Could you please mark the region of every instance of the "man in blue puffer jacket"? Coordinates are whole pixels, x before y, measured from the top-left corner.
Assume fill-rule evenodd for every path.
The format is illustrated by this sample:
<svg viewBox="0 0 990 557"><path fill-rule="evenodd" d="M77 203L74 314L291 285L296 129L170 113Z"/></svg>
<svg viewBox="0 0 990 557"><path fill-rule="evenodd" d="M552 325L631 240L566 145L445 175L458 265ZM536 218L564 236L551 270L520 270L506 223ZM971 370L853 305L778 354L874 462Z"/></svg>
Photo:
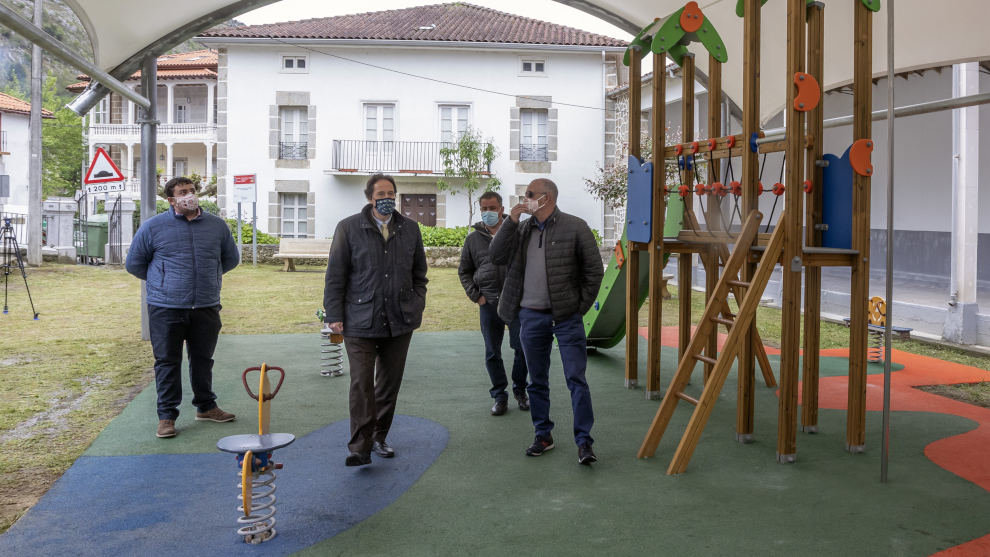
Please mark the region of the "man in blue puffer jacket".
<svg viewBox="0 0 990 557"><path fill-rule="evenodd" d="M200 210L194 182L185 177L176 177L166 183L164 190L171 206L169 210L148 220L140 227L131 244L126 261L126 271L146 282L149 328L155 363L154 367L158 398L157 409L159 420L156 436L163 438L176 436L175 423L182 394L181 379L181 357L184 343L188 352L190 380L197 420L228 422L234 420L234 415L223 411L217 406L212 388L213 355L221 325L219 313L222 275L237 266L240 258L235 243L225 220Z"/></svg>

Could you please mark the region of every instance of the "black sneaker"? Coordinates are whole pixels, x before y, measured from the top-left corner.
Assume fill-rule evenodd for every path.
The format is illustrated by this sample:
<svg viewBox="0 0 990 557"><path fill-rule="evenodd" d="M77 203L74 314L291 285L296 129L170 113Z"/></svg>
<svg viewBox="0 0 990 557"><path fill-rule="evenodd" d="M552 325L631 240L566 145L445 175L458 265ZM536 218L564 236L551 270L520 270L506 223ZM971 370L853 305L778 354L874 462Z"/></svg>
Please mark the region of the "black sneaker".
<svg viewBox="0 0 990 557"><path fill-rule="evenodd" d="M589 465L598 460L592 449L591 444L586 443L578 446L578 463L584 465Z"/></svg>
<svg viewBox="0 0 990 557"><path fill-rule="evenodd" d="M527 396L525 392L521 392L514 395L517 402L519 410L525 411L529 411L530 407L529 402Z"/></svg>
<svg viewBox="0 0 990 557"><path fill-rule="evenodd" d="M491 410L491 415L496 416L500 416L505 414L507 410L507 400L501 398L496 400Z"/></svg>
<svg viewBox="0 0 990 557"><path fill-rule="evenodd" d="M555 447L552 436L543 436L537 435L532 445L526 449L526 456L539 456Z"/></svg>

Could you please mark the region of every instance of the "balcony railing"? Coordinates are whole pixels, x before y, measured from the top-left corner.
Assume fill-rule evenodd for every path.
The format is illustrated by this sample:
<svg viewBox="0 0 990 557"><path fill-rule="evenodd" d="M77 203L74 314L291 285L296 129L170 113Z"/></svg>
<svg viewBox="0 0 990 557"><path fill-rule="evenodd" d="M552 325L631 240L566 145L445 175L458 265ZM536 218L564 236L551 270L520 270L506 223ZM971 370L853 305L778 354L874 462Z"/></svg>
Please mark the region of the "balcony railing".
<svg viewBox="0 0 990 557"><path fill-rule="evenodd" d="M158 124L157 131L159 136L183 137L188 136L204 136L216 134L216 125L203 123L185 123L183 124ZM91 136L98 137L121 136L139 136L141 126L136 124L93 124L90 129Z"/></svg>
<svg viewBox="0 0 990 557"><path fill-rule="evenodd" d="M440 152L442 148L455 147L454 143L440 142L389 141L333 140L332 169L341 172L354 172L358 173L375 172L442 175L444 171L444 162Z"/></svg>
<svg viewBox="0 0 990 557"><path fill-rule="evenodd" d="M545 144L522 144L519 151L520 161L548 161L548 146Z"/></svg>
<svg viewBox="0 0 990 557"><path fill-rule="evenodd" d="M307 142L280 142L279 151L279 159L300 160L307 158L308 144Z"/></svg>
<svg viewBox="0 0 990 557"><path fill-rule="evenodd" d="M7 144L8 138L7 131L0 131L0 153L8 153L8 142Z"/></svg>

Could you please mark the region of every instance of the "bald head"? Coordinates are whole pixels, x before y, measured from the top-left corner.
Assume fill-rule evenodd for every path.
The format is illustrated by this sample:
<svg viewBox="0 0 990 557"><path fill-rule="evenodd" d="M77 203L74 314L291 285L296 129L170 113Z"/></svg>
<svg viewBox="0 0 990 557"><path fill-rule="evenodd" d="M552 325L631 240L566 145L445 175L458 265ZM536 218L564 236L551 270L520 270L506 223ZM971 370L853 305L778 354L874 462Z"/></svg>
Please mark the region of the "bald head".
<svg viewBox="0 0 990 557"><path fill-rule="evenodd" d="M530 188L536 188L540 191L546 192L551 201L556 202L558 199L558 189L556 185L552 180L545 178L537 178L530 182Z"/></svg>

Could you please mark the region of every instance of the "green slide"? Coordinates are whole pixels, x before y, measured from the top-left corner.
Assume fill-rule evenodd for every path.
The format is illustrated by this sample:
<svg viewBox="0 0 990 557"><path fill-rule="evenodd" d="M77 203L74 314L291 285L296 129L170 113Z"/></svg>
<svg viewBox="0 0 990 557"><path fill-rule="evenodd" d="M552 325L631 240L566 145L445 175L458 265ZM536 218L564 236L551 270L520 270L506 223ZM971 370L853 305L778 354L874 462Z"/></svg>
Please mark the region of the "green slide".
<svg viewBox="0 0 990 557"><path fill-rule="evenodd" d="M619 264L616 254L613 254L605 271L604 277L596 300L592 307L584 316L585 331L589 347L610 348L619 343L625 334L626 264ZM683 199L676 195L669 195L664 228L664 237L675 237L682 228L683 214ZM649 280L649 252L637 250L636 255L639 259L639 297L637 306L641 307L647 296ZM628 256L626 241L625 229L620 243L623 260ZM665 265L670 254L664 255Z"/></svg>

